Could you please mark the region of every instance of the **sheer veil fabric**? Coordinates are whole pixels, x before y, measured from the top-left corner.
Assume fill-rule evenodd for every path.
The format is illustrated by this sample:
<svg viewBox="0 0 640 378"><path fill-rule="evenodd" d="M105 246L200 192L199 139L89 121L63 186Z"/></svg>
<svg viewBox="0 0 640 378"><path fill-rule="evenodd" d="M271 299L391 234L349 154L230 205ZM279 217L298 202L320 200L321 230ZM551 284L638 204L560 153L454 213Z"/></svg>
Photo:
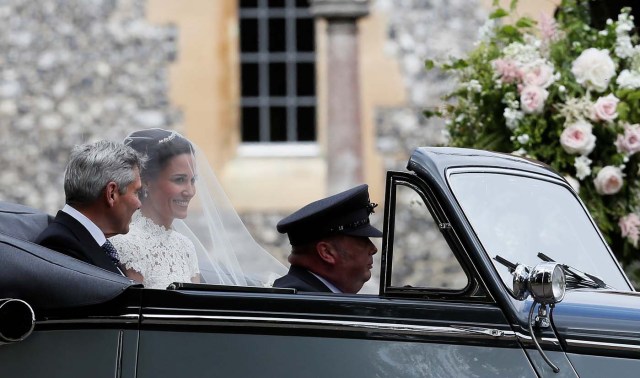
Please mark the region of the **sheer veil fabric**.
<svg viewBox="0 0 640 378"><path fill-rule="evenodd" d="M193 168L196 177L195 184L196 192L189 204L187 217L183 219L174 219L172 226L174 230L188 237L195 246L202 282L210 284L253 286L271 286L274 280L286 274L287 268L256 242L249 232L230 202L209 164L204 154L192 141L191 143L195 164ZM139 143L149 144L148 155L152 155L154 147L160 149L174 138L183 136L174 131L151 128L164 137L153 139L132 134L125 138L124 143L128 145ZM143 142L140 138L147 139Z"/></svg>

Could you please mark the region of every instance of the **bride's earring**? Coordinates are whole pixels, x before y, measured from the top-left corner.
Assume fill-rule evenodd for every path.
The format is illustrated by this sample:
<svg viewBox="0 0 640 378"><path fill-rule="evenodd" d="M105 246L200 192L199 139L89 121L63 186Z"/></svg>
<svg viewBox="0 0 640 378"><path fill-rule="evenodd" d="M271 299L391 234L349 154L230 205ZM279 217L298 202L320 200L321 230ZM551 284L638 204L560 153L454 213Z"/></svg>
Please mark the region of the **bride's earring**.
<svg viewBox="0 0 640 378"><path fill-rule="evenodd" d="M145 187L143 187L142 194L142 198L145 199L148 197L148 189Z"/></svg>

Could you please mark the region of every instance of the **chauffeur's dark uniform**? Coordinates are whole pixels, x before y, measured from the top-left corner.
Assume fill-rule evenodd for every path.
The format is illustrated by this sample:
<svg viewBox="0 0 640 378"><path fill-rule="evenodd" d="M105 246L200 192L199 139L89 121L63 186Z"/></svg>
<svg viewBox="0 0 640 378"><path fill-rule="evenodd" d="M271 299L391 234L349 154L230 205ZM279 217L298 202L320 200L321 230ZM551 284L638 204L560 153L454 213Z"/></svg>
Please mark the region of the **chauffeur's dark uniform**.
<svg viewBox="0 0 640 378"><path fill-rule="evenodd" d="M289 288L293 288L299 291L316 292L331 292L331 290L321 281L315 276L307 270L298 266L292 265L286 275L274 281L274 287Z"/></svg>
<svg viewBox="0 0 640 378"><path fill-rule="evenodd" d="M78 221L70 215L62 211L58 211L55 218L41 234L36 238L35 242L41 245L51 249L76 258L104 269L119 274L123 274L121 272L85 227Z"/></svg>
<svg viewBox="0 0 640 378"><path fill-rule="evenodd" d="M288 235L291 245L295 246L318 241L325 237L333 235L346 235L366 237L382 237L382 232L370 225L369 216L377 205L369 201L368 186L365 184L309 204L283 219L277 225L277 230ZM305 268L292 265L286 275L274 281L273 287L294 288L300 291L321 292L332 292L327 286Z"/></svg>

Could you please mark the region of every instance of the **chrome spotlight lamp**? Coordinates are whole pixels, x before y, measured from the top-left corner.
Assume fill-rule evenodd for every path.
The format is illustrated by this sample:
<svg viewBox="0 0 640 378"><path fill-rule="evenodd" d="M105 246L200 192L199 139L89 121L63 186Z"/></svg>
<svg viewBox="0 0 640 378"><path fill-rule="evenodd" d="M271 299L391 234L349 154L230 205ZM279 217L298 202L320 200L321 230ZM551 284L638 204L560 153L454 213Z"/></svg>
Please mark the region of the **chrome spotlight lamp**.
<svg viewBox="0 0 640 378"><path fill-rule="evenodd" d="M533 329L534 324L542 329L550 326L549 314L547 311L547 304L551 309L559 302L563 300L566 289L566 277L562 265L552 262L543 262L538 264L531 269L524 265L518 264L512 269L513 279L513 292L516 298L520 300L526 299L530 294L534 300L529 311L528 324L529 331L533 341L537 349L547 364L551 367L554 372L559 372L559 368L547 357L541 348L535 336ZM537 303L540 304L537 316L534 317L534 311Z"/></svg>
<svg viewBox="0 0 640 378"><path fill-rule="evenodd" d="M518 264L513 271L513 292L515 297L520 300L525 300L530 294L535 301L541 304L554 304L560 302L564 297L566 289L566 279L564 271L560 264L549 262L544 262L537 265L531 269L523 264Z"/></svg>
<svg viewBox="0 0 640 378"><path fill-rule="evenodd" d="M534 299L541 304L554 304L563 300L566 289L566 279L564 271L561 265L553 262L544 262L535 266L529 275L529 289Z"/></svg>

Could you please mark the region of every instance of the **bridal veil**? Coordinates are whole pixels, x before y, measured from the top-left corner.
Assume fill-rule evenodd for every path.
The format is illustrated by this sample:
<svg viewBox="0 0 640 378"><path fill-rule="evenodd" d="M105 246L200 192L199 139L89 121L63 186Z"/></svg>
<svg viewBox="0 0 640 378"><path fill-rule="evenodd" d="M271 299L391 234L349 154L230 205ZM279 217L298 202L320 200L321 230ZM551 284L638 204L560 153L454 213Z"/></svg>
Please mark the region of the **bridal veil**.
<svg viewBox="0 0 640 378"><path fill-rule="evenodd" d="M195 183L196 193L189 205L187 218L183 219L174 219L172 227L187 237L195 244L202 282L212 284L252 286L270 286L273 281L287 272L286 267L257 243L251 235L230 202L204 154L192 141L191 143L195 164L193 168L196 178ZM128 145L146 145L148 156L161 151L174 138L184 138L178 132L160 129L148 129L130 134L123 142Z"/></svg>

